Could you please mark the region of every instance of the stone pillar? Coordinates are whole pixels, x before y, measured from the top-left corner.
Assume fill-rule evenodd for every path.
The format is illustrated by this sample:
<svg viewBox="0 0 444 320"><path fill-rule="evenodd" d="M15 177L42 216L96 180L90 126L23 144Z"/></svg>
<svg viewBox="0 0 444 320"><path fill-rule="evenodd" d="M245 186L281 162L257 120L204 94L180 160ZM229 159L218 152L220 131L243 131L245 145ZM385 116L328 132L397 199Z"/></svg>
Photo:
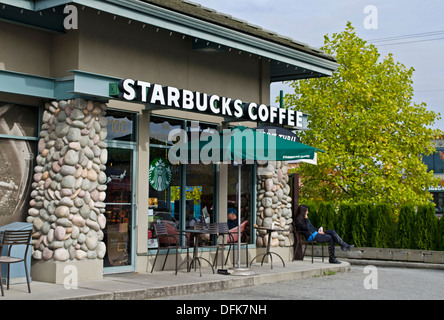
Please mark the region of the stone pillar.
<svg viewBox="0 0 444 320"><path fill-rule="evenodd" d="M106 247L103 241L103 232L106 222L105 213L106 181L107 145L104 141L107 134L106 104L78 99L46 103L43 115L35 171L32 187L30 207L26 221L33 224L33 234L32 238L33 250L32 257L37 269L43 270L42 262L72 263L78 261L85 265L87 261L94 262L94 266L103 266L102 261L106 251ZM40 278L33 271L33 278ZM45 275L44 280L49 281Z"/></svg>
<svg viewBox="0 0 444 320"><path fill-rule="evenodd" d="M290 191L287 162L275 161L270 161L263 165L258 165L257 176L257 202L256 225L270 228L274 222L274 226L279 227L285 230L281 232L272 232L271 246L276 247L284 247L293 246L294 238L292 231L292 199L289 195ZM266 247L269 240L265 231L257 231L256 244L259 247Z"/></svg>

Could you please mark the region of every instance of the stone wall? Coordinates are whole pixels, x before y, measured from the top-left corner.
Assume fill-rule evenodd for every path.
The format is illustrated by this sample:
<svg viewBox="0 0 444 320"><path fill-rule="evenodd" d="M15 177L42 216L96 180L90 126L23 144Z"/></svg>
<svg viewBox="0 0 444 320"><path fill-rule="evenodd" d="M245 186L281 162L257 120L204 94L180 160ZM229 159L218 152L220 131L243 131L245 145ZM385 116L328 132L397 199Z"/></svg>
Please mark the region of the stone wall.
<svg viewBox="0 0 444 320"><path fill-rule="evenodd" d="M336 246L335 253L338 259L346 259L354 265L358 260L362 262L362 264L373 264L377 261L404 263L441 264L444 269L444 251L423 250L415 249L382 248L362 247L357 247L353 248L349 251L342 251L339 246ZM315 245L313 249L314 251L314 256L320 257L322 253L320 245ZM306 258L311 256L311 246L309 245L306 252ZM327 251L324 247L325 256Z"/></svg>
<svg viewBox="0 0 444 320"><path fill-rule="evenodd" d="M275 226L286 230L281 232L271 232L271 246L275 247L279 246L284 247L292 246L294 242L294 236L292 232L292 199L289 195L290 191L287 162L283 161L269 161L263 165L258 165L257 176L257 201L256 224L259 226L268 227ZM259 247L267 246L269 240L265 230L256 230L256 245Z"/></svg>
<svg viewBox="0 0 444 320"><path fill-rule="evenodd" d="M102 230L106 223L105 213L106 181L107 146L104 141L107 134L106 104L78 99L46 103L43 115L38 148L39 153L36 160L33 179L29 213L26 221L33 224L33 234L32 238L33 250L32 257L37 260L50 261L66 261L103 258L106 251Z"/></svg>

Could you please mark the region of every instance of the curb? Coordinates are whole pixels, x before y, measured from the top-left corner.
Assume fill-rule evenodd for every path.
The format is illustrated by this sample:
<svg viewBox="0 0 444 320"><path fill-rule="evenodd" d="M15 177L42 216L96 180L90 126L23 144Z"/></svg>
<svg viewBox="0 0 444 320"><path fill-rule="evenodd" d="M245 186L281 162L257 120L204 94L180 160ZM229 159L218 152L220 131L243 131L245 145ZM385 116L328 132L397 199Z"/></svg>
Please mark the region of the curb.
<svg viewBox="0 0 444 320"><path fill-rule="evenodd" d="M249 276L230 276L230 278L226 280L209 281L200 283L172 286L164 288L147 289L143 295L138 297L138 299L148 299L159 298L178 295L186 295L190 294L214 291L218 291L265 284L294 280L308 278L315 276L321 276L329 272L348 272L350 269L350 264L344 261L341 265L333 266L320 267L316 269L310 268L303 270L285 272L285 271L273 274L265 274ZM125 297L120 294L118 299L132 298L129 296Z"/></svg>
<svg viewBox="0 0 444 320"><path fill-rule="evenodd" d="M328 274L330 272L348 272L350 269L350 263L344 261L339 265L311 266L301 269L288 271L284 270L273 273L258 274L247 276L239 276L227 275L225 279L197 281L193 283L188 283L173 285L160 285L157 287L130 290L126 289L118 290L110 292L103 292L96 294L84 295L75 297L61 298L68 300L144 300L168 298L172 296L183 295L240 288L245 287L308 278L315 276L320 276Z"/></svg>
<svg viewBox="0 0 444 320"><path fill-rule="evenodd" d="M383 267L409 268L430 269L440 270L444 270L444 265L442 264L427 263L419 262L392 261L376 260L364 259L360 260L356 259L350 259L345 258L341 259L350 263L350 265L371 265Z"/></svg>

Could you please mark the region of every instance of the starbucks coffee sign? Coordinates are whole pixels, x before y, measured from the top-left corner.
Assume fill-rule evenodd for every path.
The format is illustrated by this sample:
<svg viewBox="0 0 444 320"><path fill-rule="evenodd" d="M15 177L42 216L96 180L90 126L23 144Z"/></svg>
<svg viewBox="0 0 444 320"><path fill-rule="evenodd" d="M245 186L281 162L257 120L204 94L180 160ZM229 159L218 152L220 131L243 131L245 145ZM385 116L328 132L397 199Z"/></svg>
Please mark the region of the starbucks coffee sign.
<svg viewBox="0 0 444 320"><path fill-rule="evenodd" d="M170 164L167 159L159 158L155 158L151 163L149 169L149 181L151 186L157 191L162 191L168 188L171 182L172 177L172 173L171 169Z"/></svg>
<svg viewBox="0 0 444 320"><path fill-rule="evenodd" d="M252 102L247 103L239 99L230 98L182 89L180 89L170 86L163 86L139 80L128 79L120 80L118 84L110 84L110 95L128 101L135 101L150 104L181 109L188 111L203 112L219 116L232 117L241 120L284 125L300 129L304 129L304 116L302 112L291 109L280 108Z"/></svg>

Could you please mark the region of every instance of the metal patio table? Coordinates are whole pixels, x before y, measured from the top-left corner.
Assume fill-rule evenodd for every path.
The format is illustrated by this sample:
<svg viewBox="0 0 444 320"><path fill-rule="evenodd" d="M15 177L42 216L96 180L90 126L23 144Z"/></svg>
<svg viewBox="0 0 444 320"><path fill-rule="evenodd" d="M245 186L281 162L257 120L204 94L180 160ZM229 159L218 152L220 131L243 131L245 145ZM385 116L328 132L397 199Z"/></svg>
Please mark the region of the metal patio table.
<svg viewBox="0 0 444 320"><path fill-rule="evenodd" d="M199 264L200 276L202 276L201 268L201 264L200 260L206 261L211 267L214 275L214 270L213 266L210 261L202 257L198 257L198 248L199 248L197 235L202 234L217 234L217 232L215 231L198 229L200 230L192 229L186 229L184 230L180 230L180 232L189 233L193 235L194 247L193 257L191 258L187 257L187 259L182 262L178 267L177 269L179 270L181 265L187 262L187 261L191 261L190 268L191 269L192 264L194 264L194 268L196 272L196 266L197 262Z"/></svg>
<svg viewBox="0 0 444 320"><path fill-rule="evenodd" d="M261 264L262 267L265 257L268 256L270 257L271 267L272 270L273 268L273 261L272 256L273 254L277 256L281 259L282 263L285 268L285 263L281 256L279 254L270 251L271 243L271 233L274 231L285 231L284 229L278 228L271 228L254 226L255 229L259 230L263 230L267 231L268 237L267 249L266 253L259 254L252 259L250 263L250 267L255 259L258 257L263 256Z"/></svg>

